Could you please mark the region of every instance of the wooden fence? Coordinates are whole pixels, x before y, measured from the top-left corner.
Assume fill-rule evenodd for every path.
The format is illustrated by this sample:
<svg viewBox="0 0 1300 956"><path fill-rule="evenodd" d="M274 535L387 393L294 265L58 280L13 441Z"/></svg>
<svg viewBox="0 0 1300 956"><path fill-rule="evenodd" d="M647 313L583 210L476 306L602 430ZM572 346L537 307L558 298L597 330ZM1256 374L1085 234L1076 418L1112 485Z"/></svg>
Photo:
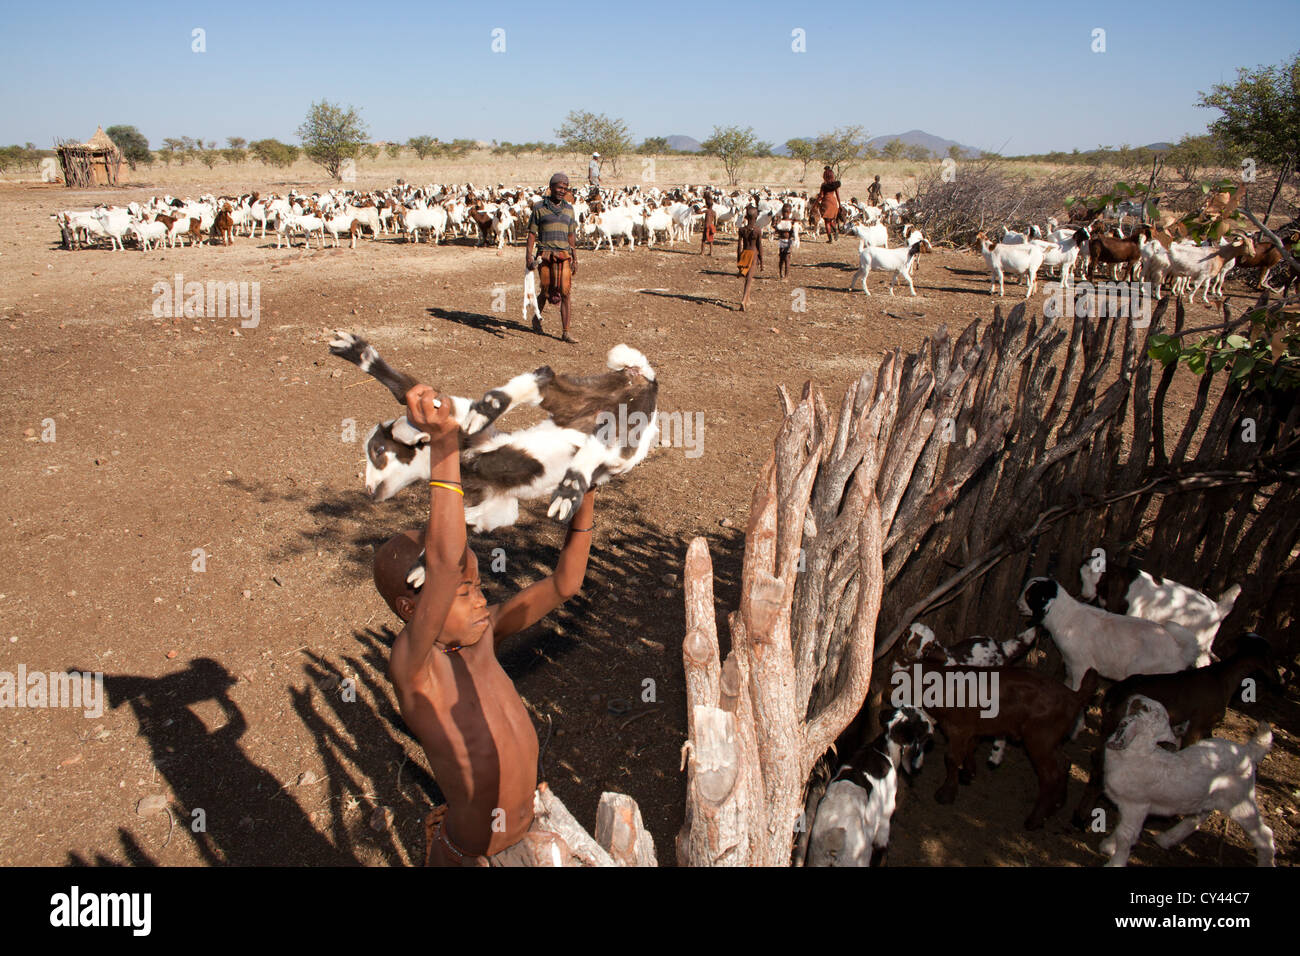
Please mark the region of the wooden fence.
<svg viewBox="0 0 1300 956"><path fill-rule="evenodd" d="M979 632L1004 637L1024 628L1015 604L1026 577L1049 572L1077 592L1079 565L1094 546L1141 556L1152 570L1214 594L1236 581L1244 588L1224 631L1254 627L1280 647L1296 639L1300 562L1300 443L1294 394L1245 392L1219 374L1201 376L1193 405L1177 429L1169 392L1176 370L1155 365L1146 353L1149 336L1162 330L1170 305L1166 298L1145 325L1117 317L1037 319L1022 305L966 328L954 342L942 328L915 353L890 352L846 391L835 415L810 382L797 403L781 390L785 418L752 497L739 605L728 617L729 654L716 626L710 559L704 539L694 540L685 561L688 803L676 855L682 865L785 865L800 858L795 841L809 829L818 794L809 775L867 700L873 669L911 622L923 618L947 644ZM1177 303L1174 331L1185 331L1185 314Z"/></svg>

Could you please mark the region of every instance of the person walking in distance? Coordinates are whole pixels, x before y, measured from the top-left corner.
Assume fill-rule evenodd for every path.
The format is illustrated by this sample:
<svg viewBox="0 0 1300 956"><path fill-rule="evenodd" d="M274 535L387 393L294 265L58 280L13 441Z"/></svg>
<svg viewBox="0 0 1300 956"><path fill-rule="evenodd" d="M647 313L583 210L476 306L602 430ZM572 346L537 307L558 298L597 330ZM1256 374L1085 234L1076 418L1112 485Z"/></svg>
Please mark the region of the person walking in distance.
<svg viewBox="0 0 1300 956"><path fill-rule="evenodd" d="M880 176L876 175L872 183L868 188L867 199L869 205L876 207L880 207L882 199L882 186L880 180Z"/></svg>
<svg viewBox="0 0 1300 956"><path fill-rule="evenodd" d="M797 234L798 226L793 217L791 203L784 203L779 216L772 225L778 246L778 274L781 279L788 279L789 259L793 242Z"/></svg>
<svg viewBox="0 0 1300 956"><path fill-rule="evenodd" d="M577 344L570 333L571 313L571 281L576 272L576 215L568 199L569 181L566 174L558 172L549 179L549 195L534 206L528 223L525 266L528 271L539 268L539 284L538 309L543 310L547 302L560 306L563 342ZM533 331L543 332L541 319L535 316L532 321Z"/></svg>
<svg viewBox="0 0 1300 956"><path fill-rule="evenodd" d="M716 235L716 213L713 207L712 194L706 194L702 236L701 255L705 254L704 250L707 246L709 257L713 255L713 246Z"/></svg>
<svg viewBox="0 0 1300 956"><path fill-rule="evenodd" d="M833 242L836 236L841 203L839 195L840 181L834 178L834 174L830 166L825 166L823 173L823 182L819 190L820 206L820 212L827 230L828 242Z"/></svg>
<svg viewBox="0 0 1300 956"><path fill-rule="evenodd" d="M738 232L737 249L739 275L744 276L744 282L740 307L741 311L745 311L748 307L755 262L761 270L763 266L761 242L761 231L756 226L757 208L752 206L745 211L745 223Z"/></svg>
<svg viewBox="0 0 1300 956"><path fill-rule="evenodd" d="M600 154L597 152L593 152L589 165L588 176L589 174L589 184L599 190L600 184L600 175L601 169Z"/></svg>

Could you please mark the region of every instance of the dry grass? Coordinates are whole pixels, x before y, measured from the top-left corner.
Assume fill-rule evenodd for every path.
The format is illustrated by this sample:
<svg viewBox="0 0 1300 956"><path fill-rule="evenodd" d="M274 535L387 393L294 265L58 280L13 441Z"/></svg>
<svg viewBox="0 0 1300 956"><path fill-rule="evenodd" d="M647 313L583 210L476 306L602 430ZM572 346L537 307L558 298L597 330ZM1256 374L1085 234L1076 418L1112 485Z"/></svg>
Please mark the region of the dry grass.
<svg viewBox="0 0 1300 956"><path fill-rule="evenodd" d="M395 160L386 156L358 162L355 187L364 189L390 187L398 178L414 183L443 182L472 182L482 184L543 184L555 170L564 170L575 184L586 182L586 157L578 154L523 154L517 158L497 155L488 150L476 150L458 158L419 160L408 150ZM220 162L211 169L196 161L168 166L160 163L122 171L126 188L183 194L201 192L227 193L328 187L333 184L321 167L302 158L286 169L279 169L254 161L237 164ZM644 156L632 155L621 159L617 175L607 162L602 179L604 185L622 186L637 183L662 186L706 183L726 187L721 161L697 155ZM906 197L915 195L918 179L925 181L938 162L869 160L845 173L841 196L864 198L873 175L880 174L886 196L901 191ZM810 163L805 182L800 182L801 162L777 157L750 161L743 170L740 187L769 186L812 190L820 181L820 171ZM999 164L1011 174L1035 177L1049 175L1056 169L1049 164L1009 163ZM30 182L40 180L32 170L14 171L0 178L0 182Z"/></svg>

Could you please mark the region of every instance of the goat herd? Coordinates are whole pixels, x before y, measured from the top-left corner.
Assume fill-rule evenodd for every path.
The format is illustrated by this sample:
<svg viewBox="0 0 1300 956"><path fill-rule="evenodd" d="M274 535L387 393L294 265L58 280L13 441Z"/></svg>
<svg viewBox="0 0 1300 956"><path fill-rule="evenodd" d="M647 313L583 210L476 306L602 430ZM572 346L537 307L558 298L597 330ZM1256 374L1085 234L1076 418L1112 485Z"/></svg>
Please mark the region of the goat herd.
<svg viewBox="0 0 1300 956"><path fill-rule="evenodd" d="M473 184L413 186L400 181L389 189L365 192L337 188L315 194L203 196L196 200L163 195L145 202L54 213L65 249L105 241L118 250L130 239L141 250L208 243L232 244L236 235L275 232L276 247L292 246L299 235L308 249L313 236L336 247L345 239L353 249L361 237L399 236L418 244L422 234L434 244L476 236L479 244L501 249L521 236L532 208L545 194L531 187L478 187ZM1283 258L1270 240L1236 232L1205 243L1194 242L1173 221L1132 227L1126 236L1121 225L1107 229L1101 220L1062 226L1055 218L1017 233L1004 227L996 244L984 230L974 240L991 274L990 293L1003 294L1006 275L1024 278L1027 298L1035 292L1039 269L1052 269L1064 291L1074 277L1095 277L1098 266L1110 268L1110 278L1150 282L1158 294L1167 281L1175 295L1222 295L1224 282L1233 268L1259 268L1262 285L1279 292L1300 281L1288 269L1280 290L1268 285L1268 274ZM766 230L788 202L796 222L793 249L799 249L800 225L815 237L824 228L805 192L763 189L725 193L708 186L683 186L665 190L629 186L587 190L573 203L582 239L612 250L617 239L633 250L639 237L650 248L661 234L670 242L690 241L704 214L706 196L712 196L718 230L734 232L748 207L757 206L759 230ZM872 270L891 274L889 293L901 278L913 296L917 254L933 250L917 226L905 222L917 200L885 199L878 208L851 199L841 205L841 231L858 239L859 265L848 285L870 295L868 280ZM902 245L890 249L887 225L901 226Z"/></svg>
<svg viewBox="0 0 1300 956"><path fill-rule="evenodd" d="M1066 801L1069 764L1062 746L1079 731L1102 678L1113 682L1102 698L1098 742L1092 754L1089 781L1072 817L1076 827L1110 831L1099 845L1110 866L1124 866L1149 814L1185 818L1154 839L1165 849L1183 840L1217 809L1240 825L1254 844L1259 866L1274 865L1274 836L1260 814L1255 791L1256 768L1273 743L1268 724L1260 723L1250 744L1239 744L1210 735L1238 694L1256 701L1256 683L1277 687L1270 644L1256 634L1246 634L1212 652L1221 621L1230 613L1241 589L1235 585L1216 601L1186 586L1131 568L1109 567L1100 548L1081 566L1081 601L1051 578L1032 578L1022 591L1018 608L1033 624L1015 638L1001 642L979 636L944 647L927 626L915 622L895 653L891 676L893 686L926 684L937 692L913 703L892 702L880 714L881 733L841 764L817 809L809 841L809 865L860 866L886 854L900 771L917 774L936 725L947 739L946 777L935 797L941 804L954 802L960 782L973 781L975 746L981 738L996 738L988 765L1000 765L1008 737L1023 743L1038 780L1038 795L1024 826L1035 830ZM1039 626L1048 631L1066 663L1066 685L1014 663L1031 648ZM1109 827L1098 801L1103 791L1118 808L1118 821ZM974 704L976 678L992 687L986 699Z"/></svg>

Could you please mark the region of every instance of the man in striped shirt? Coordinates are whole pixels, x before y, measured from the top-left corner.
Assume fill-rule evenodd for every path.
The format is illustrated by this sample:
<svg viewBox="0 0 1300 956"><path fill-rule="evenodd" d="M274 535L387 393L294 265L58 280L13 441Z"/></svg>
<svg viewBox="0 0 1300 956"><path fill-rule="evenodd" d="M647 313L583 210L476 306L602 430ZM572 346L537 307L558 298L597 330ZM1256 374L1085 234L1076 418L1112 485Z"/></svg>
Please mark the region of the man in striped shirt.
<svg viewBox="0 0 1300 956"><path fill-rule="evenodd" d="M577 344L570 334L571 300L571 279L576 273L576 215L568 199L569 185L568 177L563 172L552 175L549 184L549 195L533 207L527 230L526 269L540 268L539 285L543 294L538 297L539 312L548 303L560 305L563 342ZM541 318L535 317L532 322L534 332L542 332Z"/></svg>

